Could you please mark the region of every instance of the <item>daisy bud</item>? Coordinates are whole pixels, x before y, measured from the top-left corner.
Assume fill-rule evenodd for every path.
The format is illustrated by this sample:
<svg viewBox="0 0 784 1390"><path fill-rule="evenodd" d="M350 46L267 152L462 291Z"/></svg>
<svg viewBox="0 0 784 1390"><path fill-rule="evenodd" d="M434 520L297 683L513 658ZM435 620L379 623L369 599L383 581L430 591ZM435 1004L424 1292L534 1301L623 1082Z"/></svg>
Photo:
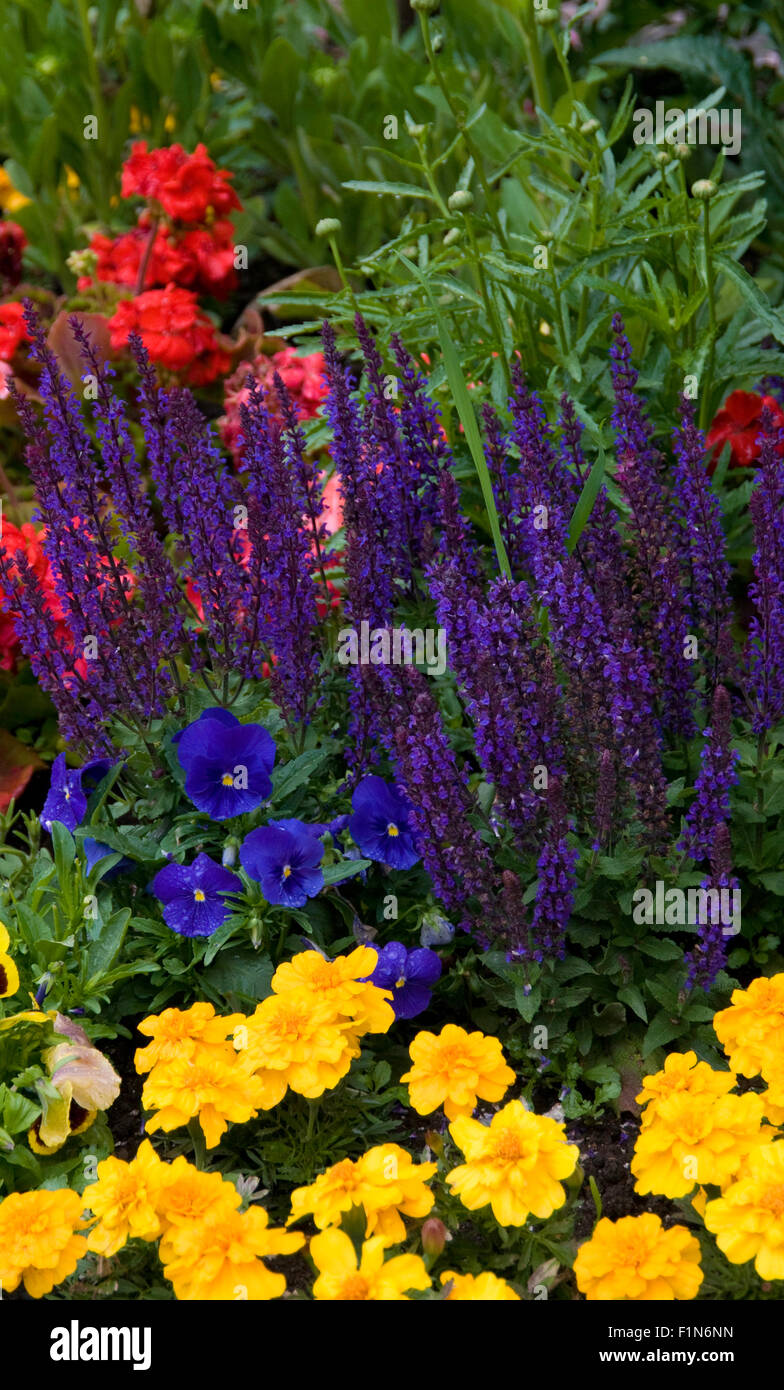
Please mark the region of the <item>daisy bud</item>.
<svg viewBox="0 0 784 1390"><path fill-rule="evenodd" d="M716 182L706 179L696 181L691 188L692 196L697 200L706 202L712 199L717 191L717 187Z"/></svg>
<svg viewBox="0 0 784 1390"><path fill-rule="evenodd" d="M474 201L472 193L468 190L457 189L448 199L448 207L450 211L464 211L471 207Z"/></svg>
<svg viewBox="0 0 784 1390"><path fill-rule="evenodd" d="M314 231L317 237L327 237L335 235L341 230L341 222L335 218L324 218L319 220Z"/></svg>

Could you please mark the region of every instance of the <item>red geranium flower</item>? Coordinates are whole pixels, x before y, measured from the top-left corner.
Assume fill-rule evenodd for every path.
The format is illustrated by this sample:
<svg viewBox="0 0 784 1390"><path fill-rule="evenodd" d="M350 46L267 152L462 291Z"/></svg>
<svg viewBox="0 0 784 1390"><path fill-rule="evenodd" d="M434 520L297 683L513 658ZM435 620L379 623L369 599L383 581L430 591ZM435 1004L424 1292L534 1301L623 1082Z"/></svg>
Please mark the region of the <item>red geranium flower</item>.
<svg viewBox="0 0 784 1390"><path fill-rule="evenodd" d="M180 144L148 152L145 141L135 143L123 170L121 191L124 198L137 193L148 199L157 201L168 215L182 222L200 223L242 207L228 180L233 176L227 171L218 170L202 143L188 156Z"/></svg>
<svg viewBox="0 0 784 1390"><path fill-rule="evenodd" d="M10 362L19 344L29 337L24 321L24 309L22 304L16 301L11 301L0 305L0 359L6 362Z"/></svg>
<svg viewBox="0 0 784 1390"><path fill-rule="evenodd" d="M132 330L139 334L152 360L175 372L184 372L193 384L206 384L228 369L231 359L220 347L216 339L214 326L205 313L199 309L195 293L169 284L166 288L147 291L133 299L122 300L109 322L111 345L116 350L124 348Z"/></svg>
<svg viewBox="0 0 784 1390"><path fill-rule="evenodd" d="M758 441L761 430L761 413L766 406L772 414L775 428L784 426L784 412L775 397L737 390L730 394L716 415L706 438L706 444L710 454L707 471L713 472L724 444L729 441L731 448L729 467L749 467L758 459L760 450Z"/></svg>
<svg viewBox="0 0 784 1390"><path fill-rule="evenodd" d="M228 220L217 221L212 228L194 228L181 235L165 223L158 226L152 247L148 252L151 224L148 214L143 214L135 228L113 239L97 232L93 237L89 249L97 255L96 274L98 280L136 289L142 262L146 257L144 289L148 290L174 284L223 298L235 287L234 254L234 230ZM92 277L86 276L79 279L79 289L90 288Z"/></svg>

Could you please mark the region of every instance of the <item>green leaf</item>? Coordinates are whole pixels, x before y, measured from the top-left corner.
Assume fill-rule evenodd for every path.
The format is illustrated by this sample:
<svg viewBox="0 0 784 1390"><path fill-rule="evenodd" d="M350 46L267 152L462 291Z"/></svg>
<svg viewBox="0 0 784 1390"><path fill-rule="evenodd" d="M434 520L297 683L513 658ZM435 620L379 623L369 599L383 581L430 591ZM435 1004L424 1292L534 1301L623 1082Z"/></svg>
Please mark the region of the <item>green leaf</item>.
<svg viewBox="0 0 784 1390"><path fill-rule="evenodd" d="M715 266L722 271L738 290L757 318L775 335L779 342L784 343L784 316L778 309L774 309L752 278L738 263L722 253L714 253L713 260Z"/></svg>
<svg viewBox="0 0 784 1390"><path fill-rule="evenodd" d="M682 958L683 952L681 948L668 938L658 939L649 937L637 943L640 951L659 960L671 960Z"/></svg>
<svg viewBox="0 0 784 1390"><path fill-rule="evenodd" d="M663 1008L655 1015L646 1032L642 1045L642 1057L646 1058L652 1052L681 1036L683 1029L682 1021L675 1019Z"/></svg>
<svg viewBox="0 0 784 1390"><path fill-rule="evenodd" d="M567 547L569 555L573 552L589 519L604 478L605 468L605 451L600 444L597 457L583 486L571 519Z"/></svg>
<svg viewBox="0 0 784 1390"><path fill-rule="evenodd" d="M272 774L273 798L276 802L282 801L310 779L311 774L328 758L328 751L325 747L306 751L290 762L276 769Z"/></svg>
<svg viewBox="0 0 784 1390"><path fill-rule="evenodd" d="M647 1010L642 996L639 989L635 986L630 985L622 987L618 992L618 996L619 1000L628 1005L639 1018L644 1022L648 1022Z"/></svg>
<svg viewBox="0 0 784 1390"><path fill-rule="evenodd" d="M609 1036L619 1031L626 1024L626 1012L624 1007L621 1003L615 1002L606 1005L593 1015L593 1030L599 1037Z"/></svg>
<svg viewBox="0 0 784 1390"><path fill-rule="evenodd" d="M10 1091L5 1087L1 1087L4 1094L2 1098L2 1113L4 1128L11 1134L27 1131L41 1112L41 1107L18 1091Z"/></svg>
<svg viewBox="0 0 784 1390"><path fill-rule="evenodd" d="M434 196L428 189L404 182L387 181L351 180L343 182L341 186L351 191L392 196L396 198L403 197L416 197L431 202L437 202Z"/></svg>
<svg viewBox="0 0 784 1390"><path fill-rule="evenodd" d="M511 569L501 533L492 484L471 399L460 365L459 355L448 330L446 322L434 299L427 282L416 267L398 251L397 256L410 272L420 283L426 294L436 321L439 339L449 384L476 469L499 565L502 574L511 580Z"/></svg>
<svg viewBox="0 0 784 1390"><path fill-rule="evenodd" d="M347 860L325 866L322 870L325 884L329 886L360 874L371 867L372 861L365 859Z"/></svg>
<svg viewBox="0 0 784 1390"><path fill-rule="evenodd" d="M270 993L270 983L275 969L268 955L245 949L223 951L204 974L203 978L210 987L222 994L236 993L244 995L253 1000L261 1000Z"/></svg>
<svg viewBox="0 0 784 1390"><path fill-rule="evenodd" d="M525 1022L530 1023L536 1015L540 1007L541 1001L541 990L538 985L533 988L529 994L525 993L522 985L515 990L515 1004L521 1016Z"/></svg>
<svg viewBox="0 0 784 1390"><path fill-rule="evenodd" d="M51 827L51 832L57 876L62 889L65 884L75 859L75 843L70 833L62 823L55 821Z"/></svg>
<svg viewBox="0 0 784 1390"><path fill-rule="evenodd" d="M117 911L104 923L99 937L91 943L88 951L87 964L88 975L91 980L104 973L109 969L120 952L131 915L131 908L122 908Z"/></svg>

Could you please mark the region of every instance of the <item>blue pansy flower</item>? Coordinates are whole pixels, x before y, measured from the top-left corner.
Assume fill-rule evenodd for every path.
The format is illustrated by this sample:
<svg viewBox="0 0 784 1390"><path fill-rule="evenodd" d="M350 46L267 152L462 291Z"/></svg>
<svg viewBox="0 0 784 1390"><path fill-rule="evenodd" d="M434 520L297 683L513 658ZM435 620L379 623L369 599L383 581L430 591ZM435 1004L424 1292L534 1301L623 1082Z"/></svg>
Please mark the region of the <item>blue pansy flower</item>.
<svg viewBox="0 0 784 1390"><path fill-rule="evenodd" d="M221 708L205 710L198 719L186 727L176 740L179 759L186 774L185 791L197 809L219 821L254 810L270 795L272 788L270 776L275 756L275 745L270 733L259 724L241 724L233 714Z"/></svg>
<svg viewBox="0 0 784 1390"><path fill-rule="evenodd" d="M49 790L40 816L41 824L49 832L54 821L61 822L71 833L81 822L87 809L87 795L103 778L114 765L109 759L93 759L79 769L67 769L65 753L60 753L52 764Z"/></svg>
<svg viewBox="0 0 784 1390"><path fill-rule="evenodd" d="M408 821L409 805L399 790L376 775L368 775L359 782L353 793L352 804L354 812L349 821L349 828L352 836L364 856L397 869L408 869L420 859Z"/></svg>
<svg viewBox="0 0 784 1390"><path fill-rule="evenodd" d="M287 819L285 823L271 824L252 831L246 838L240 850L240 859L243 867L250 877L260 884L265 897L270 904L292 907L301 907L324 887L324 878L320 866L323 855L323 847L312 828L294 819Z"/></svg>
<svg viewBox="0 0 784 1390"><path fill-rule="evenodd" d="M200 853L189 867L170 863L158 872L149 889L161 901L165 923L174 931L186 937L211 936L234 910L225 899L225 895L242 893L242 885L238 876L223 868L204 853Z"/></svg>
<svg viewBox="0 0 784 1390"><path fill-rule="evenodd" d="M441 975L442 967L440 959L436 953L426 948L417 948L409 951L402 943L393 941L382 948L371 946L378 954L378 963L369 979L376 986L393 992L392 1004L397 1018L410 1019L422 1012L429 1005L432 988Z"/></svg>
<svg viewBox="0 0 784 1390"><path fill-rule="evenodd" d="M87 868L88 874L91 873L96 864L106 857L117 852L108 845L89 837L85 837L82 844L82 848ZM133 867L133 861L124 856L103 876L109 881L128 868Z"/></svg>

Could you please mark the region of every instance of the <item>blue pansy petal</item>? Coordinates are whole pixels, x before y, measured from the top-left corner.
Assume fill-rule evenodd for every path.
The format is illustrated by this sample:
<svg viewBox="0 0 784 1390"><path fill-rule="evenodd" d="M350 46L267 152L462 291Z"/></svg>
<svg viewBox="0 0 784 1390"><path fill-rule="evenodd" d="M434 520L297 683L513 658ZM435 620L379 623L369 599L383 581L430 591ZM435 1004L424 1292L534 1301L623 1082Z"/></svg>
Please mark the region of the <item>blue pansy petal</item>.
<svg viewBox="0 0 784 1390"><path fill-rule="evenodd" d="M374 984L383 988L391 988L405 973L406 959L408 954L404 945L398 942L387 943L379 953L378 963L370 978Z"/></svg>
<svg viewBox="0 0 784 1390"><path fill-rule="evenodd" d="M172 862L159 871L149 886L149 891L157 897L161 903L166 903L183 893L186 889L188 880L187 871L184 867Z"/></svg>
<svg viewBox="0 0 784 1390"><path fill-rule="evenodd" d="M408 1019L415 1017L426 1009L430 1003L431 991L427 985L421 982L409 979L402 987L393 991L393 1006L397 1018Z"/></svg>
<svg viewBox="0 0 784 1390"><path fill-rule="evenodd" d="M440 978L442 971L442 963L437 954L425 948L418 948L409 952L406 967L406 980L415 980L426 985L433 985Z"/></svg>

